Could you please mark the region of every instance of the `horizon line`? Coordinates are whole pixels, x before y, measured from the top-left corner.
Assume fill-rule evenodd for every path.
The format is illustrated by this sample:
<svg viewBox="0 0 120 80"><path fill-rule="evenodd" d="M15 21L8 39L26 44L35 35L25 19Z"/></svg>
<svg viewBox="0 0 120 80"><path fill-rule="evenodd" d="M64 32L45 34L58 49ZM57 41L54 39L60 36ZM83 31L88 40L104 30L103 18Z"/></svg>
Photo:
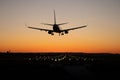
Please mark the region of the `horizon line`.
<svg viewBox="0 0 120 80"><path fill-rule="evenodd" d="M74 51L69 52L65 51L65 52L62 51L50 52L45 51L47 52L41 52L37 51L39 52L31 51L0 51L0 53L76 53L89 54L120 54L120 53L112 52L72 52Z"/></svg>

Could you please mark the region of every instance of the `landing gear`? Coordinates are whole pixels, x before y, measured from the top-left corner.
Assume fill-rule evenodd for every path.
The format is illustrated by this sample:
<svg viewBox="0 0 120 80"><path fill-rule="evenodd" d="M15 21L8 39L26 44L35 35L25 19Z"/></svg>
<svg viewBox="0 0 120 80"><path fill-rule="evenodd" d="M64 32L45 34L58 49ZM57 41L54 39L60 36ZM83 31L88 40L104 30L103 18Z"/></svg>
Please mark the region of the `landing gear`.
<svg viewBox="0 0 120 80"><path fill-rule="evenodd" d="M54 33L51 33L51 35L54 35Z"/></svg>
<svg viewBox="0 0 120 80"><path fill-rule="evenodd" d="M62 35L64 35L63 31L61 34Z"/></svg>
<svg viewBox="0 0 120 80"><path fill-rule="evenodd" d="M62 33L59 33L59 37L61 35L64 35L63 31Z"/></svg>

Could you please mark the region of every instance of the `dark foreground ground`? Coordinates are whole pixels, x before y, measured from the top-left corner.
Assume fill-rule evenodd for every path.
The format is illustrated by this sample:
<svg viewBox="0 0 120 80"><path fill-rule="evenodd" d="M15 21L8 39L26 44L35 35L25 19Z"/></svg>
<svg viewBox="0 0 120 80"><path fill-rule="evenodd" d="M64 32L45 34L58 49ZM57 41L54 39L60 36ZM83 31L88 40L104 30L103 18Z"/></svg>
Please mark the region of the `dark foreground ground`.
<svg viewBox="0 0 120 80"><path fill-rule="evenodd" d="M44 53L46 54L40 53L4 53L0 53L0 78L4 80L5 79L10 79L10 80L14 79L18 80L18 79L22 80L25 79L30 80L28 79L41 80L106 80L112 79L115 80L120 80L120 55L118 54L108 54L110 53L102 54L96 54L78 53Z"/></svg>

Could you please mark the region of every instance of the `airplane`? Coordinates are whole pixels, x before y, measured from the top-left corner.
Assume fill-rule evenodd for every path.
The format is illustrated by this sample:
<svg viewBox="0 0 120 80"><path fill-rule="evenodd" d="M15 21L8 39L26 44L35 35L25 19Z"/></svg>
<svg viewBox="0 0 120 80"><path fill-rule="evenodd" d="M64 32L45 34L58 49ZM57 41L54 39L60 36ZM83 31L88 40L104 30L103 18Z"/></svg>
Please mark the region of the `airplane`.
<svg viewBox="0 0 120 80"><path fill-rule="evenodd" d="M73 30L81 28L87 27L87 25L82 26L73 28L65 29L62 30L62 29L58 26L63 25L68 23L63 23L57 24L56 22L56 18L55 9L54 12L54 24L42 23L42 24L46 25L53 26L53 30L47 29L39 28L28 26L28 28L33 29L44 31L47 31L48 33L49 34L54 35L54 32L59 33L59 37L60 35L69 34L67 33L71 30Z"/></svg>

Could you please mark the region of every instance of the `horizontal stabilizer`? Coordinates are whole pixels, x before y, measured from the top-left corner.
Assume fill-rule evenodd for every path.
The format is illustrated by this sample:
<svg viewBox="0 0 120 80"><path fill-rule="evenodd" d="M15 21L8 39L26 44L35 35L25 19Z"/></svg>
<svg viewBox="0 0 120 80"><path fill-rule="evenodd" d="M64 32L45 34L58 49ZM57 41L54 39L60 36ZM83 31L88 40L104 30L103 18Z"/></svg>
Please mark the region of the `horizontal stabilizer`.
<svg viewBox="0 0 120 80"><path fill-rule="evenodd" d="M46 25L53 26L53 24L44 23L40 23Z"/></svg>
<svg viewBox="0 0 120 80"><path fill-rule="evenodd" d="M57 25L63 25L68 23L69 22L65 23L61 23Z"/></svg>

